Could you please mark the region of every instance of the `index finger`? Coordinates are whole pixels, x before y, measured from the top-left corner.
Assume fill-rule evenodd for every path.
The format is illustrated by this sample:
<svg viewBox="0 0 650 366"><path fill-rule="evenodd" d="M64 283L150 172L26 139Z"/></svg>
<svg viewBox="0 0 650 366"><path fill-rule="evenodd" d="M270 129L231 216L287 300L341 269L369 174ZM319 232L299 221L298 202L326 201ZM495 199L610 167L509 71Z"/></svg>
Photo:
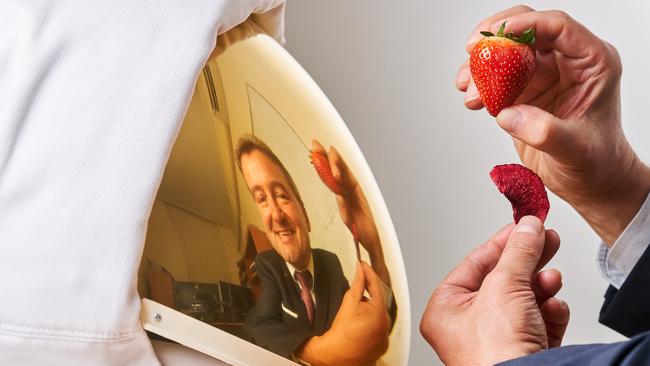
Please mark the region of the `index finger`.
<svg viewBox="0 0 650 366"><path fill-rule="evenodd" d="M501 229L486 242L469 253L458 266L452 270L442 282L442 285L451 286L469 292L477 291L485 278L492 270L496 265L500 257L511 232L514 228L514 224L511 223Z"/></svg>
<svg viewBox="0 0 650 366"><path fill-rule="evenodd" d="M563 11L553 10L549 11L534 11L510 15L494 22L489 29L496 31L502 22L506 22L505 32L508 33L520 34L530 28L535 28L535 42L533 47L538 50L543 51L556 50L569 57L586 57L593 51L593 47L604 47L604 42L580 23Z"/></svg>
<svg viewBox="0 0 650 366"><path fill-rule="evenodd" d="M332 172L335 179L338 183L343 185L343 187L353 187L357 185L356 179L351 172L346 163L335 148L331 146L327 154Z"/></svg>
<svg viewBox="0 0 650 366"><path fill-rule="evenodd" d="M320 153L326 155L327 155L325 150L321 143L318 140L314 139L312 141L312 147L310 151L313 152Z"/></svg>
<svg viewBox="0 0 650 366"><path fill-rule="evenodd" d="M365 273L360 263L357 264L354 277L350 285L350 289L348 291L349 298L353 301L357 302L361 300L363 296L365 289L365 284L366 280Z"/></svg>

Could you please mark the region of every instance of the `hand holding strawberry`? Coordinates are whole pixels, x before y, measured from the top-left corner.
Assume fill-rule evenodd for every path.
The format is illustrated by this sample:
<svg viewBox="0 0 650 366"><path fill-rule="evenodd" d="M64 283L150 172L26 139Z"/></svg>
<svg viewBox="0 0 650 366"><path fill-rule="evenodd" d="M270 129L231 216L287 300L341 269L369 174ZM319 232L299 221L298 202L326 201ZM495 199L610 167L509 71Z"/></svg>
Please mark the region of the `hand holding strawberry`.
<svg viewBox="0 0 650 366"><path fill-rule="evenodd" d="M504 108L497 116L496 122L511 136L523 164L538 174L549 189L573 206L587 221L607 244L612 244L635 215L650 190L650 169L640 161L626 139L621 126L620 99L620 80L622 69L620 59L614 47L599 38L563 11L536 11L526 6L517 6L498 13L480 22L470 38L466 51L471 55L477 43L486 38L479 33L483 30L497 31L502 23L507 22L503 34L519 34L530 28L535 28L536 71L513 106ZM470 76L470 60L460 68L456 81L457 87L466 93L465 104L469 109L479 109L486 105L491 110L490 100L483 100L477 89L480 82Z"/></svg>
<svg viewBox="0 0 650 366"><path fill-rule="evenodd" d="M354 175L335 147L330 147L328 151L317 141L313 139L310 157L315 168L320 178L329 189L336 194L336 199L342 220L362 246L366 249L369 255L373 269L386 285L390 286L390 277L384 259L380 238L371 210L364 193Z"/></svg>
<svg viewBox="0 0 650 366"><path fill-rule="evenodd" d="M315 148L310 154L311 163L313 166L322 182L334 193L338 195L342 195L342 191L336 179L335 179L326 154L319 149Z"/></svg>

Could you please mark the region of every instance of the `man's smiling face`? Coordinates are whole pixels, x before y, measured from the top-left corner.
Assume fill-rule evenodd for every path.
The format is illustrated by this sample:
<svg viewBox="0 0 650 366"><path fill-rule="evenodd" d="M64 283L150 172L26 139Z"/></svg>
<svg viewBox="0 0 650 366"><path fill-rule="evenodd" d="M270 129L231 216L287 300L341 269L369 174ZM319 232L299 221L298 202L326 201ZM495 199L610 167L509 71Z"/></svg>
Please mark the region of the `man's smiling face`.
<svg viewBox="0 0 650 366"><path fill-rule="evenodd" d="M275 249L285 260L300 270L306 268L310 259L309 222L303 207L292 190L282 169L265 154L256 148L240 156L240 163L244 178L256 204L262 218L267 236Z"/></svg>

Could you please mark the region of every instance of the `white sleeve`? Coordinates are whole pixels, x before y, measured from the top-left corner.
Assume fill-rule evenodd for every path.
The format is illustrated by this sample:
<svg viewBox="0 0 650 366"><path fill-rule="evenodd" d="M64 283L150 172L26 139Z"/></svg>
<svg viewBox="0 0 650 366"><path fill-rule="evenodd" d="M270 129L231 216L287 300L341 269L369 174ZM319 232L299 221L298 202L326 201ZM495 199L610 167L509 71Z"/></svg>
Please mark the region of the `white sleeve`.
<svg viewBox="0 0 650 366"><path fill-rule="evenodd" d="M285 0L224 0L220 6L221 10L220 20L218 24L217 34L221 34L243 22L250 17L258 25L268 34L280 42L284 44L284 10Z"/></svg>
<svg viewBox="0 0 650 366"><path fill-rule="evenodd" d="M136 290L137 273L143 249L149 215L171 149L185 115L197 79L216 42L217 36L259 12L252 20L277 38L282 38L283 0L115 0L99 2L65 0L16 1L0 1L0 279L0 365L60 364L65 365L160 365L140 322L140 298Z"/></svg>
<svg viewBox="0 0 650 366"><path fill-rule="evenodd" d="M608 249L606 245L601 242L598 258L600 269L603 276L609 281L611 285L618 289L623 283L645 251L650 244L650 193L641 208L623 232L615 242L612 247Z"/></svg>

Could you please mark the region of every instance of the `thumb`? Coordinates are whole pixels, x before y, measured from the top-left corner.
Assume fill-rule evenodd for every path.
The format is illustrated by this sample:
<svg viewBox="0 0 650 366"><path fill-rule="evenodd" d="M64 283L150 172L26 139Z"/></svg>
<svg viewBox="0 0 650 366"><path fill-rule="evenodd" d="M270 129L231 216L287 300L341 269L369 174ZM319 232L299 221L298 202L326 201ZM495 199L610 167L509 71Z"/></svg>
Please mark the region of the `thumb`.
<svg viewBox="0 0 650 366"><path fill-rule="evenodd" d="M495 269L506 273L510 276L521 276L527 279L531 279L543 252L545 239L543 224L540 219L534 216L523 216L511 234L503 250Z"/></svg>
<svg viewBox="0 0 650 366"><path fill-rule="evenodd" d="M350 288L345 296L351 301L357 302L361 300L365 291L366 275L362 267L361 263L357 263L354 277L350 285Z"/></svg>
<svg viewBox="0 0 650 366"><path fill-rule="evenodd" d="M498 125L513 137L538 150L548 153L556 159L561 160L563 154L568 154L567 146L575 147L580 135L574 132L576 128L574 124L569 123L539 108L529 105L520 104L502 110L498 115L496 119Z"/></svg>
<svg viewBox="0 0 650 366"><path fill-rule="evenodd" d="M370 297L368 303L380 305L379 307L384 308L386 307L386 301L383 288L382 283L380 279L371 267L365 262L361 260L361 267L365 275L367 286L368 293Z"/></svg>

